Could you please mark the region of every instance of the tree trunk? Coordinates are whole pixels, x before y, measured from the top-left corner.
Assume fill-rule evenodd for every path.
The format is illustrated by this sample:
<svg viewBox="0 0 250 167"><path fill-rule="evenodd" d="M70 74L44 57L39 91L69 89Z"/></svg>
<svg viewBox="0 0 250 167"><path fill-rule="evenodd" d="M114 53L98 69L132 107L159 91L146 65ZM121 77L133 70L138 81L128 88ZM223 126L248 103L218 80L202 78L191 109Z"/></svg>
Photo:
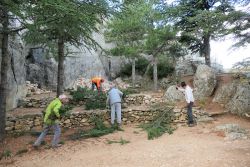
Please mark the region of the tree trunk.
<svg viewBox="0 0 250 167"><path fill-rule="evenodd" d="M133 58L132 63L132 86L135 87L135 58Z"/></svg>
<svg viewBox="0 0 250 167"><path fill-rule="evenodd" d="M202 53L203 51L203 55L205 58L205 64L209 66L211 66L210 53L210 34L207 34L203 36L203 49Z"/></svg>
<svg viewBox="0 0 250 167"><path fill-rule="evenodd" d="M10 66L10 56L8 52L8 27L9 23L8 12L3 9L2 8L3 13L1 14L3 15L2 20L3 33L2 34L2 45L1 47L2 51L1 56L2 54L1 67L1 74L0 93L0 141L4 141L3 140L5 136L6 116L6 104L8 85L8 75L7 77L8 70Z"/></svg>
<svg viewBox="0 0 250 167"><path fill-rule="evenodd" d="M145 73L143 75L144 78L148 76L150 68L152 64L152 62L149 62L149 63L146 68Z"/></svg>
<svg viewBox="0 0 250 167"><path fill-rule="evenodd" d="M64 53L64 43L63 38L60 38L58 41L58 70L57 85L57 97L62 94L63 94L64 90L64 58L65 60Z"/></svg>
<svg viewBox="0 0 250 167"><path fill-rule="evenodd" d="M153 57L153 74L154 88L155 92L158 88L158 77L157 74L158 76L157 71L157 58L155 57Z"/></svg>

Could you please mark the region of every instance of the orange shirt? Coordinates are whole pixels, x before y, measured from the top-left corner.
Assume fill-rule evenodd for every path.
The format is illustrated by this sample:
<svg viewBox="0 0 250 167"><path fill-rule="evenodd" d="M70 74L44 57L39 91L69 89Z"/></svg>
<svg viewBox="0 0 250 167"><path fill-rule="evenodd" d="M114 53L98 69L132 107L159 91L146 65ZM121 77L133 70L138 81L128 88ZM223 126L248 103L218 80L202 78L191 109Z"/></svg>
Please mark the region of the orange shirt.
<svg viewBox="0 0 250 167"><path fill-rule="evenodd" d="M95 83L96 84L98 89L100 88L102 78L100 77L95 77L91 79L92 83Z"/></svg>

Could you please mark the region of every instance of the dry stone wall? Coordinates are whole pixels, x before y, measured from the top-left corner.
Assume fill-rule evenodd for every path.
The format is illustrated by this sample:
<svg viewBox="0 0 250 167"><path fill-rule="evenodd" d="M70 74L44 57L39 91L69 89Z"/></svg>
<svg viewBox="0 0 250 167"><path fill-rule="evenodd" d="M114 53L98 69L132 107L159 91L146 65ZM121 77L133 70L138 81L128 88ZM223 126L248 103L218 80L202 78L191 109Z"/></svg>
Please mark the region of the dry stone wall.
<svg viewBox="0 0 250 167"><path fill-rule="evenodd" d="M43 124L43 120L42 113L41 112L34 114L29 114L17 116L7 115L6 131L9 133L15 132L34 131L38 131L42 129ZM94 115L99 115L103 117L106 123L110 123L110 111L104 110L87 110L89 111L84 110L80 112L72 110L69 115L62 117L61 121L61 126L67 128L73 128L86 127L91 126L91 117ZM162 110L152 109L150 107L140 106L136 106L128 108L122 110L122 123L126 125L126 124L137 123L146 123L152 120ZM174 108L173 111L174 117L173 123L185 123L187 119L186 109L180 108ZM202 110L198 108L194 108L193 112L195 117L199 123L199 121L210 121L214 120L209 116L209 114Z"/></svg>

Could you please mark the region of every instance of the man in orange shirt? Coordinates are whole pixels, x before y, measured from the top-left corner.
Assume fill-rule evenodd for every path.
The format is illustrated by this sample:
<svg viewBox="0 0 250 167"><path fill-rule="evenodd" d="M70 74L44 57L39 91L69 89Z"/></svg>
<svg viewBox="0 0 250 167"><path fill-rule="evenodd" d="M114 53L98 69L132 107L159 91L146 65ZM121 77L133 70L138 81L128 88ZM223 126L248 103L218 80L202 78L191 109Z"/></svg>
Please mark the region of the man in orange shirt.
<svg viewBox="0 0 250 167"><path fill-rule="evenodd" d="M98 91L101 91L102 90L102 86L101 85L104 81L105 80L100 77L94 77L91 79L92 85L92 90L96 89L94 88L96 87Z"/></svg>

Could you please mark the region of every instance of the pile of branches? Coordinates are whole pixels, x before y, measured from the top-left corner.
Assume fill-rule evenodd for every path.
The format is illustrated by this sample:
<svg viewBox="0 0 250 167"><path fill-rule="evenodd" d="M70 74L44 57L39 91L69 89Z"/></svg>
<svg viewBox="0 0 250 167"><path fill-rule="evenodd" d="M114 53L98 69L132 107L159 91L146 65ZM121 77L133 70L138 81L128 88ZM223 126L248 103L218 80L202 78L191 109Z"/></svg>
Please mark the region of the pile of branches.
<svg viewBox="0 0 250 167"><path fill-rule="evenodd" d="M109 127L104 124L104 117L103 119L102 115L92 115L91 117L91 121L94 126L92 129L86 130L79 130L75 133L70 136L70 139L73 140L77 140L86 138L95 137L99 137L107 134L112 133L117 130L123 130L116 125Z"/></svg>
<svg viewBox="0 0 250 167"><path fill-rule="evenodd" d="M106 102L107 98L105 93L91 90L92 89L86 88L78 87L76 91L71 91L70 95L71 94L73 99L73 103L77 103L82 102L85 104L85 108L86 110L97 109L105 109L106 107Z"/></svg>
<svg viewBox="0 0 250 167"><path fill-rule="evenodd" d="M175 129L172 123L174 119L173 109L174 108L163 105L158 104L153 106L152 107L152 112L158 112L158 113L153 119L153 120L148 123L143 124L139 126L140 128L144 129L147 133L148 135L148 139L151 140L157 138L161 136L165 133L172 134Z"/></svg>

